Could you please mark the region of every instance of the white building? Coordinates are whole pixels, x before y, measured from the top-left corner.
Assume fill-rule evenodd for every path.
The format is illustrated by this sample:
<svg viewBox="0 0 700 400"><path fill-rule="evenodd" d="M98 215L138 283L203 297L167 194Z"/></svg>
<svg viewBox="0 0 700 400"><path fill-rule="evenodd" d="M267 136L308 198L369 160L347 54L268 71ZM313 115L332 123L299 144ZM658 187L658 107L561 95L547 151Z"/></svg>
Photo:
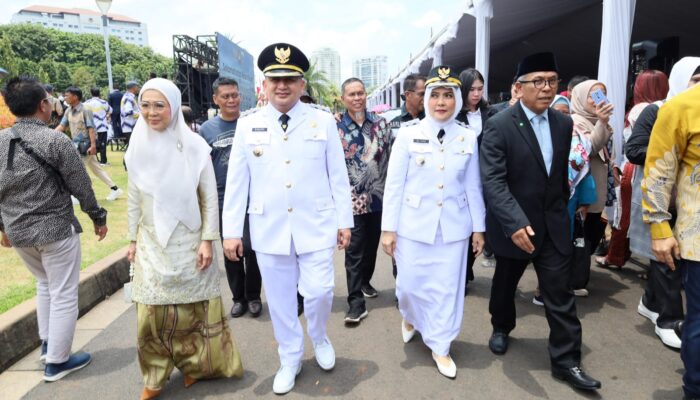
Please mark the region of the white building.
<svg viewBox="0 0 700 400"><path fill-rule="evenodd" d="M341 66L340 65L340 54L332 48L324 47L313 52L311 56L311 63L316 65L317 71L323 71L330 82L334 84L338 87L340 87Z"/></svg>
<svg viewBox="0 0 700 400"><path fill-rule="evenodd" d="M89 33L102 35L102 19L100 11L76 8L62 8L38 5L34 5L22 9L12 16L11 23L29 23L73 33ZM108 20L110 35L118 38L127 43L143 46L148 46L148 34L146 24L125 16L109 13Z"/></svg>
<svg viewBox="0 0 700 400"><path fill-rule="evenodd" d="M376 56L372 57L358 59L353 62L353 76L358 78L363 81L367 89L373 88L385 84L388 78L388 60L387 56Z"/></svg>

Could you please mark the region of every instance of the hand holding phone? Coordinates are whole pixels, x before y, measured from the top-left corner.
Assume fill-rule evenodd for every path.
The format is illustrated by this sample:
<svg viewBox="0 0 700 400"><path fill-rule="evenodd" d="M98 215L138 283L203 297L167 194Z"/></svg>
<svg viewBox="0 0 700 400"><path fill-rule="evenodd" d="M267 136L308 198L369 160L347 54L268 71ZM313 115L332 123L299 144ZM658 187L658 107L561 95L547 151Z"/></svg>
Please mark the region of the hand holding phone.
<svg viewBox="0 0 700 400"><path fill-rule="evenodd" d="M606 96L601 89L596 89L590 94L596 106L609 103L609 101Z"/></svg>

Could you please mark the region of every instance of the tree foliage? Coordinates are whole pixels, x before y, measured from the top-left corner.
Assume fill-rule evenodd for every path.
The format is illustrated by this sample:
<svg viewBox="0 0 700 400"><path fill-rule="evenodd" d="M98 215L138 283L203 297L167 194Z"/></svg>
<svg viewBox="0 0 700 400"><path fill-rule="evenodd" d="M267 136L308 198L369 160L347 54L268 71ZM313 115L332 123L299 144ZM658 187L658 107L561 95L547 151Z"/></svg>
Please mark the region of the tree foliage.
<svg viewBox="0 0 700 400"><path fill-rule="evenodd" d="M319 103L327 106L332 104L331 95L331 89L334 85L330 81L324 72L316 68L316 64L314 62L304 74L304 78L306 81L306 89L311 96Z"/></svg>
<svg viewBox="0 0 700 400"><path fill-rule="evenodd" d="M108 81L103 34L80 34L64 32L35 25L25 24L0 25L0 67L4 68L13 76L24 74L33 75L43 82L50 83L56 87L59 93L68 86L74 84L85 90L92 84L104 88L108 87ZM113 73L114 86L124 88L126 82L131 80L146 81L151 71L159 75L166 74L170 76L173 72L173 63L171 59L155 53L150 49L126 43L115 37L110 37L110 51Z"/></svg>

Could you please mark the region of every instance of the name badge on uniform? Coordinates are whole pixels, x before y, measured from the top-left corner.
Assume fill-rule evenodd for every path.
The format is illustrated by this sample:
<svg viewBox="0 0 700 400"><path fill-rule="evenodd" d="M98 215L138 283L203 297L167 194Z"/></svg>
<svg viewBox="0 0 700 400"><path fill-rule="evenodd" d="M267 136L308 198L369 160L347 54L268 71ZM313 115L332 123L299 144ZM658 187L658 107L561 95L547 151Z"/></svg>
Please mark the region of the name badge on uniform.
<svg viewBox="0 0 700 400"><path fill-rule="evenodd" d="M267 132L267 127L260 127L256 128L252 128L252 131L255 132Z"/></svg>
<svg viewBox="0 0 700 400"><path fill-rule="evenodd" d="M426 144L430 142L429 141L428 139L413 139L413 142L416 143Z"/></svg>

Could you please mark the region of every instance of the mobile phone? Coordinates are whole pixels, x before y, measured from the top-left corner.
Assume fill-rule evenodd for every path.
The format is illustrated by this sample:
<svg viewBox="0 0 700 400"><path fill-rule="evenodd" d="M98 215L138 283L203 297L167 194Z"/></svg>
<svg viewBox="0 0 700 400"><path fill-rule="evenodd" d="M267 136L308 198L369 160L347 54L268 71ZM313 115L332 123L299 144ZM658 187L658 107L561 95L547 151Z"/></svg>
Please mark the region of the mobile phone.
<svg viewBox="0 0 700 400"><path fill-rule="evenodd" d="M591 92L591 97L596 105L606 104L610 101L608 99L601 89L596 89L595 91Z"/></svg>

